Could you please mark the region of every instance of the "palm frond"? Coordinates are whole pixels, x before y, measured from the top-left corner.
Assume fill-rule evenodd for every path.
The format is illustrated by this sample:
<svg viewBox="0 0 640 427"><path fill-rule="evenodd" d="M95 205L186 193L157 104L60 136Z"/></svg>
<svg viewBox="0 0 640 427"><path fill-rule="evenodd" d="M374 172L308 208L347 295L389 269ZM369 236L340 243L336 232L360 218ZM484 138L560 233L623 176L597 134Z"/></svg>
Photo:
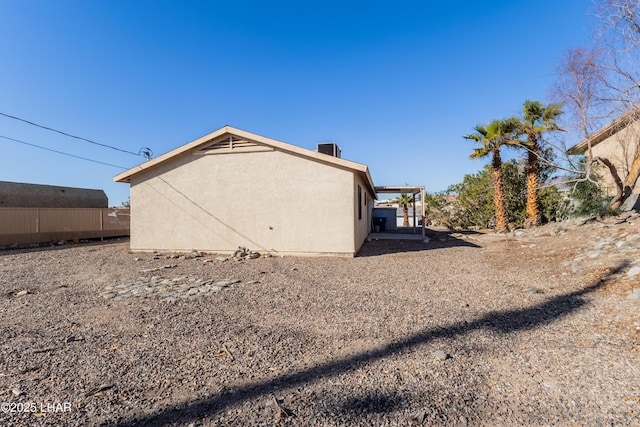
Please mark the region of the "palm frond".
<svg viewBox="0 0 640 427"><path fill-rule="evenodd" d="M490 154L493 151L485 147L481 147L483 148L478 148L474 149L469 157L471 159L476 159L483 158Z"/></svg>

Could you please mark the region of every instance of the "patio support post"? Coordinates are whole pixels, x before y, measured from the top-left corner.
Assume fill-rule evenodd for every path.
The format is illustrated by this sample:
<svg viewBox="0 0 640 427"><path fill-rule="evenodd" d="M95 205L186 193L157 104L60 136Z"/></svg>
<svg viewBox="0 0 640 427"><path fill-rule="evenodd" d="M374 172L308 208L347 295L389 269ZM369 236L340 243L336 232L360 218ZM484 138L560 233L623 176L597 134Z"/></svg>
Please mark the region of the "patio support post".
<svg viewBox="0 0 640 427"><path fill-rule="evenodd" d="M416 208L415 210L416 203L415 199L417 193L413 193L412 195L413 209L412 207L413 219L413 234L417 233L416 232L417 225L416 222Z"/></svg>
<svg viewBox="0 0 640 427"><path fill-rule="evenodd" d="M426 210L425 209L425 188L421 187L420 193L421 197L421 203L422 223L422 238L424 242L425 236L425 226L426 228L425 220L426 222L425 214Z"/></svg>

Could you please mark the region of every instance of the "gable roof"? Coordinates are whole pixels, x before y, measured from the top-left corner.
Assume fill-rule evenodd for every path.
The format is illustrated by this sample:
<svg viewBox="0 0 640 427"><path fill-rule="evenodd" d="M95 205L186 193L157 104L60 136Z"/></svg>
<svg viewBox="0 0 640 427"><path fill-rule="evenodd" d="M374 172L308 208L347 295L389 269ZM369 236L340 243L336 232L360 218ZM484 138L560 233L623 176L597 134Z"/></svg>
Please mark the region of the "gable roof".
<svg viewBox="0 0 640 427"><path fill-rule="evenodd" d="M587 138L578 143L567 150L566 153L570 155L584 154L587 150L590 141L592 147L621 131L631 124L638 120L640 113L639 106L636 106L625 112L592 134Z"/></svg>
<svg viewBox="0 0 640 427"><path fill-rule="evenodd" d="M225 126L217 130L141 164L117 175L113 178L115 182L131 183L131 177L143 171L150 170L186 152L200 150L204 151L214 149L222 153L226 150L219 145L223 140L232 144L241 144L240 148L254 149L258 146L268 147L332 166L343 169L349 170L362 176L364 180L370 187L371 192L375 197L375 188L367 166L362 164L320 153L242 130L229 126ZM229 139L223 139L228 135Z"/></svg>

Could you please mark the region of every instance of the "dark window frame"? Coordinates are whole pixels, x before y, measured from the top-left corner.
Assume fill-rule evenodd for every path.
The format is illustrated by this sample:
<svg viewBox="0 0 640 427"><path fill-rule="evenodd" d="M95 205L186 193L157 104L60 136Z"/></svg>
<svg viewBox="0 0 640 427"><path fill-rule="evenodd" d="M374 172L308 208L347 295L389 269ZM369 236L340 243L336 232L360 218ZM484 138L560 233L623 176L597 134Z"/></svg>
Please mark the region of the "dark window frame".
<svg viewBox="0 0 640 427"><path fill-rule="evenodd" d="M360 185L359 184L357 188L358 194L358 219L361 220L362 220L362 189Z"/></svg>

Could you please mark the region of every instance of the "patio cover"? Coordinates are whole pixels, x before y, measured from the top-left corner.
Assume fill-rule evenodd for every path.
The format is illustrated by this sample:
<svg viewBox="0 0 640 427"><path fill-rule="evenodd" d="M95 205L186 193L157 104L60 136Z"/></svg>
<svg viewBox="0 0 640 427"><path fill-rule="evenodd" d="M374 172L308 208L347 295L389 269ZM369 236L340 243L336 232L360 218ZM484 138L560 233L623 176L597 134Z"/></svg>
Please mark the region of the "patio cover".
<svg viewBox="0 0 640 427"><path fill-rule="evenodd" d="M421 202L421 211L423 222L421 229L422 229L422 239L425 240L425 226L424 222L425 212L425 186L376 186L375 191L378 195L379 193L396 194L402 194L400 193L411 194L413 197L413 222L414 234L416 230L416 220L415 197L418 194L420 194Z"/></svg>

